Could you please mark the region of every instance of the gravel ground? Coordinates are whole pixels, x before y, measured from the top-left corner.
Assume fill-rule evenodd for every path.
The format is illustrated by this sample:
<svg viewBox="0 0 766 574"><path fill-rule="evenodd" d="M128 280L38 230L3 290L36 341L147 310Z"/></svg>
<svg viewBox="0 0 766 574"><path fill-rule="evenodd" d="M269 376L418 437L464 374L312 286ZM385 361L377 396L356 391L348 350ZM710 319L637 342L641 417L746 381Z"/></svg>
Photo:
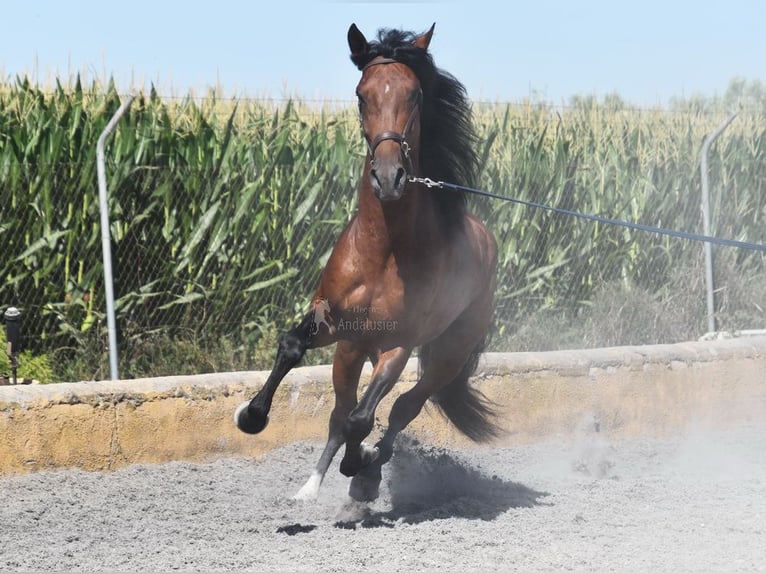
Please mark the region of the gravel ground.
<svg viewBox="0 0 766 574"><path fill-rule="evenodd" d="M370 506L350 502L347 496L348 480L339 474L337 463L329 471L318 500L310 503L291 501L317 459L321 444L296 443L255 460L237 458L202 464L139 465L108 473L64 470L0 478L0 570L5 571L323 571L441 572L490 571L653 571L668 572L765 571L766 559L766 426L753 423L723 430L693 429L674 437L613 440L587 423L577 436L517 447L445 451L404 438L386 471L380 499Z"/></svg>

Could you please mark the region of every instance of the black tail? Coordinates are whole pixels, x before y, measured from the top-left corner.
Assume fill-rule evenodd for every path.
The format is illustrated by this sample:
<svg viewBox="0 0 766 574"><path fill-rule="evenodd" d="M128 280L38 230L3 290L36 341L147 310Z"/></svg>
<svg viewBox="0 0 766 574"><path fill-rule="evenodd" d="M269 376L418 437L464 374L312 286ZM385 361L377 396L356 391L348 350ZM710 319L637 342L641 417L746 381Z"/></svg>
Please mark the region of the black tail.
<svg viewBox="0 0 766 574"><path fill-rule="evenodd" d="M483 340L471 353L462 369L453 381L432 395L431 400L459 431L470 439L476 442L486 442L498 437L503 434L503 430L497 422L496 404L491 401L480 391L471 385L469 379L474 373L478 363L479 357L486 344ZM419 357L421 370L427 368L431 353L430 344L426 344L420 349Z"/></svg>

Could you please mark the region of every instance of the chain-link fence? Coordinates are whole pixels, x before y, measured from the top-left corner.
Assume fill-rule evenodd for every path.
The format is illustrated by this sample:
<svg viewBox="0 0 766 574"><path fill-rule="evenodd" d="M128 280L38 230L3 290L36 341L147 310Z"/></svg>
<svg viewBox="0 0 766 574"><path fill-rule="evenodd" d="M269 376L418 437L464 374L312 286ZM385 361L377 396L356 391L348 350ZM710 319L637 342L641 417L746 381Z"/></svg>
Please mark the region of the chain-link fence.
<svg viewBox="0 0 766 574"><path fill-rule="evenodd" d="M264 334L283 327L305 308L342 221L347 218L351 200L348 193L329 186L312 195L311 214L288 192L260 198L257 185L243 174L226 174L224 182L201 177L187 170L134 166L129 177L110 190L112 252L120 350L126 361L141 361L140 370L151 370L150 357L134 357L135 353L146 355L150 344L180 340L205 346L219 340L248 355ZM37 353L56 351L62 361L87 348L100 354L106 349L102 252L95 185L91 195L83 195L78 203L54 201L44 207L35 202L3 203L3 213L11 215L0 229L0 249L4 256L0 266L6 281L0 290L3 303L22 308L25 346ZM66 186L70 171L66 165L55 167L57 185ZM37 176L33 175L22 185L27 188ZM198 184L197 194L189 187Z"/></svg>
<svg viewBox="0 0 766 574"><path fill-rule="evenodd" d="M265 110L237 109L216 119L199 108L182 121L173 120L159 104L147 121L153 100L146 100L128 115L109 147L107 171L119 347L122 377L268 367L277 333L305 312L335 239L352 216L364 151L353 112L309 113L291 107ZM706 317L702 244L583 221L534 209L474 198L471 206L495 233L501 247L493 350L525 350L668 342L696 338L704 333ZM485 146L481 185L488 190L575 210L694 232L701 232L698 155L703 135L721 118L713 117L570 110L570 117L542 109L497 106L476 114ZM25 348L51 357L58 380L107 377L103 278L95 163L89 147L118 101L114 100L99 116L82 148L62 146L60 154L21 153L6 116L0 159L0 310L11 304L21 309ZM766 238L766 140L763 116L752 116L718 144L710 161L716 235L761 242ZM766 262L760 253L716 247L717 312L721 330L766 327ZM53 146L58 131L49 126L38 131ZM58 122L66 139L73 123Z"/></svg>

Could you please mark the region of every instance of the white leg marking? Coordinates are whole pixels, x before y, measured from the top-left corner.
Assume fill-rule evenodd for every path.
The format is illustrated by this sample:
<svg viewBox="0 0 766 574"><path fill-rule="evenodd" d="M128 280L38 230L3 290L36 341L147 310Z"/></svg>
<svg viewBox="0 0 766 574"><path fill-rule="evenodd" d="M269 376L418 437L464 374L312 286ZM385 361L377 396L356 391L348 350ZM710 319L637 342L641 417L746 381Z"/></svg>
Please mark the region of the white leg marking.
<svg viewBox="0 0 766 574"><path fill-rule="evenodd" d="M363 442L360 446L362 457L365 458L369 456L369 463L374 462L378 458L379 454L379 449L376 447L368 445Z"/></svg>
<svg viewBox="0 0 766 574"><path fill-rule="evenodd" d="M317 471L314 471L302 488L293 497L294 500L307 501L314 500L317 498L321 484L323 479L323 475Z"/></svg>
<svg viewBox="0 0 766 574"><path fill-rule="evenodd" d="M238 427L238 419L241 412L248 407L249 403L247 401L240 404L235 411L233 417L236 426L237 425Z"/></svg>

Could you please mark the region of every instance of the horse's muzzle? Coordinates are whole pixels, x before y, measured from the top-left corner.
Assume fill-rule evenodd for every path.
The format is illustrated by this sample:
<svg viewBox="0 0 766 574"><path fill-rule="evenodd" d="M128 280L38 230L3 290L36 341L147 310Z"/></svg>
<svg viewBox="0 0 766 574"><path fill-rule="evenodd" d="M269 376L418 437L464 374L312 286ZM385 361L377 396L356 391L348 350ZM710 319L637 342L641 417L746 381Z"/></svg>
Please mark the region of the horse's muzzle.
<svg viewBox="0 0 766 574"><path fill-rule="evenodd" d="M404 194L407 182L407 172L401 164L384 165L373 167L370 171L370 179L373 190L377 198L381 201L394 201L400 199Z"/></svg>

